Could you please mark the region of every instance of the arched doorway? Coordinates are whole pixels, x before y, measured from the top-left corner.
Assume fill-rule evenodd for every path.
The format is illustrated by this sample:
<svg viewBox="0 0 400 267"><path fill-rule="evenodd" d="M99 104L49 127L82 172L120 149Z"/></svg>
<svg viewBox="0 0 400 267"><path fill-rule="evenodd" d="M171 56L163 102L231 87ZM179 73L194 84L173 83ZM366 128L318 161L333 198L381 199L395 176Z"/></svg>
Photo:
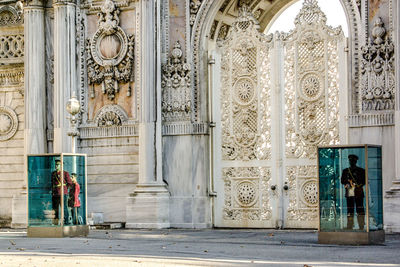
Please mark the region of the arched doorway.
<svg viewBox="0 0 400 267"><path fill-rule="evenodd" d="M212 79L212 112L216 127L213 131L213 171L214 189L217 193L214 204L215 227L253 227L316 228L318 220L317 172L316 149L317 145L333 145L345 141L346 89L346 75L340 65L345 66L344 45L344 36L340 29L334 29L326 25L326 17L319 8L316 0L306 0L295 21L296 27L291 33L266 36L259 31L260 24L246 5L242 6L226 37L220 40L215 50L210 53L215 63L210 72Z"/></svg>

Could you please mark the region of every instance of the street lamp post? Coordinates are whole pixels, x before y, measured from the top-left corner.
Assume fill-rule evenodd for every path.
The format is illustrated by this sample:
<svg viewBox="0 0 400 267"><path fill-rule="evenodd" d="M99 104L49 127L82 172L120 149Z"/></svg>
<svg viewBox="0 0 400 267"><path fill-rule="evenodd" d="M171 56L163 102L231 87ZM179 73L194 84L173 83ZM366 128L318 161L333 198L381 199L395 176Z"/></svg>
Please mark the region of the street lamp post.
<svg viewBox="0 0 400 267"><path fill-rule="evenodd" d="M68 100L66 107L66 109L71 116L69 117L70 123L70 128L67 134L72 137L71 146L71 152L75 154L75 136L79 136L79 132L77 128L77 121L76 114L78 114L80 110L80 104L76 97L74 91L71 99Z"/></svg>

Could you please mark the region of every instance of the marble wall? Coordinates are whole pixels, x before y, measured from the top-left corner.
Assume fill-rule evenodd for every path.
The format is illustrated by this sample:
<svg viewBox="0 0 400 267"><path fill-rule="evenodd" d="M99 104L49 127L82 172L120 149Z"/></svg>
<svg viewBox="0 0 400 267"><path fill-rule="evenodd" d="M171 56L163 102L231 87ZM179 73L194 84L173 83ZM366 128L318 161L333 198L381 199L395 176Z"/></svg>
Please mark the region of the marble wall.
<svg viewBox="0 0 400 267"><path fill-rule="evenodd" d="M138 172L139 168L138 161L138 136L134 137L95 138L84 139L80 141L79 148L79 152L88 154L87 166L88 178L87 184L88 196L88 215L93 212L104 212L104 221L109 222L126 222L126 200L133 191L138 181Z"/></svg>
<svg viewBox="0 0 400 267"><path fill-rule="evenodd" d="M168 183L168 188L170 192L170 221L171 227L200 228L204 228L211 227L211 200L208 196L208 179L209 175L208 156L208 136L204 135L163 136L163 173L165 181Z"/></svg>

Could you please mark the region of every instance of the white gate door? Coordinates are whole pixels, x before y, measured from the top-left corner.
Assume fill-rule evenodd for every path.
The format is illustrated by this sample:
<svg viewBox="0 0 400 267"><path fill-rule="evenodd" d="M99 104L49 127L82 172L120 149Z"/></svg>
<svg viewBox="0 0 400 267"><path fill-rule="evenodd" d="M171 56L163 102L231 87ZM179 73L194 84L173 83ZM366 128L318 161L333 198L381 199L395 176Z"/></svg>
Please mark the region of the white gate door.
<svg viewBox="0 0 400 267"><path fill-rule="evenodd" d="M327 26L325 16L320 10L316 0L307 0L296 20L296 29L289 34L266 36L258 31L258 22L246 8L242 8L226 39L219 44L220 50L215 54L216 60L213 82L213 116L216 123L213 138L213 165L214 187L217 192L214 204L215 227L303 228L317 228L317 207L318 203L317 188L316 145L339 144L339 119L339 52L343 47L343 35L340 29L333 29Z"/></svg>

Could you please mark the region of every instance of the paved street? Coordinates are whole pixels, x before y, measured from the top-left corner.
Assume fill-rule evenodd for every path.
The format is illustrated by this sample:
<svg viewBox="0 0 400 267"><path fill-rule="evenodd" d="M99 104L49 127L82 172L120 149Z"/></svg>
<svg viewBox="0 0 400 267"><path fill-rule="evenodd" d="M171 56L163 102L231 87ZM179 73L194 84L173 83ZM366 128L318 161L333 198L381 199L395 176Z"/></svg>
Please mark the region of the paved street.
<svg viewBox="0 0 400 267"><path fill-rule="evenodd" d="M317 240L317 233L313 231L245 230L208 229L198 230L92 230L87 238L73 238L53 239L27 238L25 232L7 229L0 229L0 266L121 266L274 266L367 266L400 266L400 235L386 235L386 244L371 246L352 246L318 245Z"/></svg>

